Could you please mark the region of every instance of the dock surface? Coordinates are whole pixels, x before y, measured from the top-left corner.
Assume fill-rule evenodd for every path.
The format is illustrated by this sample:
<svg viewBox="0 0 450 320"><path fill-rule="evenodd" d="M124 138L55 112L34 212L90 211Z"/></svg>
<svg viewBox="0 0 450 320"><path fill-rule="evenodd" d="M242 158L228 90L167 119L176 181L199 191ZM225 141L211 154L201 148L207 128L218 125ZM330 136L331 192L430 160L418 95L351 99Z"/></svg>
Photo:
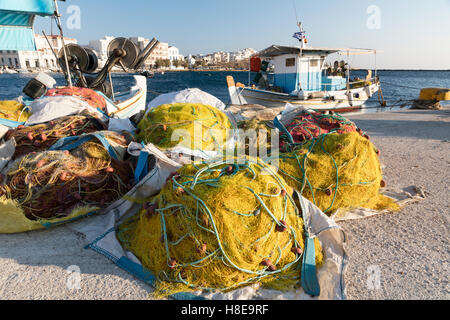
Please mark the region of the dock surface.
<svg viewBox="0 0 450 320"><path fill-rule="evenodd" d="M438 111L418 110L353 115L347 116L369 134L374 144L382 150L381 158L385 167L384 172L388 185L400 187L419 186L425 190L428 198L418 203L409 205L398 213L381 215L367 219L339 223L347 232L349 263L345 280L349 299L450 299L449 269L450 157L450 107ZM147 299L151 288L116 266L104 257L91 250L84 250L84 240L65 225L56 229L15 235L0 235L0 299ZM81 272L81 290L69 290L67 286L70 275L66 269L72 266L78 266ZM369 289L367 283L370 275L367 270L375 266L380 272L380 287Z"/></svg>

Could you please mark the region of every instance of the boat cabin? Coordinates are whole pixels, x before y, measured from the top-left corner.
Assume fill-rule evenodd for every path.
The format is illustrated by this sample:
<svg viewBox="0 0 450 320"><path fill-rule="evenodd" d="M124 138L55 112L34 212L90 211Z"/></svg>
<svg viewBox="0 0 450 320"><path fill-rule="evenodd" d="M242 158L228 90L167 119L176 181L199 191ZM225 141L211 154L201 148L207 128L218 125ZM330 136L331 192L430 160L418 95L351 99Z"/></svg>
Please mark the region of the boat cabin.
<svg viewBox="0 0 450 320"><path fill-rule="evenodd" d="M300 91L309 92L344 90L347 86L347 78L344 72L345 64L338 63L336 70L324 70L326 56L341 51L340 49L312 48L287 47L274 45L258 53L259 58L263 60L271 60L275 70L273 87L278 91L282 91L285 93L297 95Z"/></svg>

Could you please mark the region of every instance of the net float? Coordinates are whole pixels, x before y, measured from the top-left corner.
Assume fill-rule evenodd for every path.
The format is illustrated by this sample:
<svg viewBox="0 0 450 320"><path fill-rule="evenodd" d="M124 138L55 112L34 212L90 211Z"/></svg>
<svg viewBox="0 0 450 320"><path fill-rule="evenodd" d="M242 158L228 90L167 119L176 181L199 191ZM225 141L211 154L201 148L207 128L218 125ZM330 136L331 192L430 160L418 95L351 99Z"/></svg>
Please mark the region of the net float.
<svg viewBox="0 0 450 320"><path fill-rule="evenodd" d="M329 187L326 191L326 195L329 196L331 196L333 193L332 189L330 188Z"/></svg>
<svg viewBox="0 0 450 320"><path fill-rule="evenodd" d="M284 197L287 195L287 191L283 189L281 192L281 196Z"/></svg>
<svg viewBox="0 0 450 320"><path fill-rule="evenodd" d="M47 139L47 135L44 133L42 133L41 135L41 139L44 143Z"/></svg>
<svg viewBox="0 0 450 320"><path fill-rule="evenodd" d="M24 125L20 125L16 128L19 129L23 129L26 127Z"/></svg>
<svg viewBox="0 0 450 320"><path fill-rule="evenodd" d="M183 188L179 187L176 189L176 194L179 196L183 195L185 192L185 190Z"/></svg>
<svg viewBox="0 0 450 320"><path fill-rule="evenodd" d="M380 186L382 187L380 188L385 188L387 186L387 182L386 184L385 180L381 180Z"/></svg>
<svg viewBox="0 0 450 320"><path fill-rule="evenodd" d="M73 129L71 132L72 136L76 136L76 133Z"/></svg>
<svg viewBox="0 0 450 320"><path fill-rule="evenodd" d="M60 176L60 180L62 181L66 181L67 179L67 172L62 172Z"/></svg>
<svg viewBox="0 0 450 320"><path fill-rule="evenodd" d="M27 134L27 138L31 141L35 140L34 139L33 135L31 132Z"/></svg>
<svg viewBox="0 0 450 320"><path fill-rule="evenodd" d="M287 229L287 223L285 221L281 221L279 222L280 224L276 226L276 231L279 232L285 232Z"/></svg>
<svg viewBox="0 0 450 320"><path fill-rule="evenodd" d="M107 174L108 173L114 173L115 170L113 169L115 168L109 167L106 169Z"/></svg>
<svg viewBox="0 0 450 320"><path fill-rule="evenodd" d="M171 259L169 262L169 266L172 270L173 269L175 268L177 264L177 260L175 259Z"/></svg>
<svg viewBox="0 0 450 320"><path fill-rule="evenodd" d="M272 272L277 271L277 267L273 265L270 265L269 267L269 271L271 271Z"/></svg>
<svg viewBox="0 0 450 320"><path fill-rule="evenodd" d="M45 160L42 160L38 161L38 162L36 166L37 168L41 168L46 164Z"/></svg>
<svg viewBox="0 0 450 320"><path fill-rule="evenodd" d="M70 128L73 129L77 128L76 127L74 124L70 124Z"/></svg>
<svg viewBox="0 0 450 320"><path fill-rule="evenodd" d="M266 259L262 261L261 265L268 267L272 265L272 264L271 260L267 259Z"/></svg>
<svg viewBox="0 0 450 320"><path fill-rule="evenodd" d="M226 168L226 172L229 174L231 174L235 171L234 170L233 166L229 166Z"/></svg>
<svg viewBox="0 0 450 320"><path fill-rule="evenodd" d="M293 247L291 250L291 252L297 255L301 255L303 252L302 248L298 247Z"/></svg>
<svg viewBox="0 0 450 320"><path fill-rule="evenodd" d="M167 131L167 125L163 124L165 125L162 125L162 129L163 131Z"/></svg>
<svg viewBox="0 0 450 320"><path fill-rule="evenodd" d="M207 246L208 245L204 244L203 245L197 248L197 252L200 254L205 254L207 250Z"/></svg>

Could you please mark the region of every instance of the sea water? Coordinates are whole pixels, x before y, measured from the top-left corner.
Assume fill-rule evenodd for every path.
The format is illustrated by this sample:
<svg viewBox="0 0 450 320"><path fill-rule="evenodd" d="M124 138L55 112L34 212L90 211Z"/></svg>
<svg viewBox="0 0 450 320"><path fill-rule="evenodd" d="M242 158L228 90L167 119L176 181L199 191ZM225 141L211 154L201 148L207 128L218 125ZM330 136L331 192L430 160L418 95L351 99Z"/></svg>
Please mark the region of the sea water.
<svg viewBox="0 0 450 320"><path fill-rule="evenodd" d="M450 88L450 71L440 71L382 70L377 72L381 80L383 96L389 106L395 106L391 108L379 108L378 94L371 98L366 104L361 112L378 112L396 110L405 102L418 98L421 88L431 87ZM159 94L182 90L188 88L198 88L215 96L226 104L230 103L226 81L227 74L233 76L236 82L247 83L254 78L254 73L249 76L248 72L225 72L203 71L201 72L174 72L156 73L153 78L148 79L148 87L149 93L147 98L148 102L152 100ZM22 89L31 78L36 75L30 74L0 74L0 100L13 99L23 94ZM134 84L132 75L121 73L113 74L113 82L115 91L119 92L125 90ZM65 85L65 80L62 74L51 74L57 81L57 85ZM359 71L352 71L351 77L365 78L367 72Z"/></svg>

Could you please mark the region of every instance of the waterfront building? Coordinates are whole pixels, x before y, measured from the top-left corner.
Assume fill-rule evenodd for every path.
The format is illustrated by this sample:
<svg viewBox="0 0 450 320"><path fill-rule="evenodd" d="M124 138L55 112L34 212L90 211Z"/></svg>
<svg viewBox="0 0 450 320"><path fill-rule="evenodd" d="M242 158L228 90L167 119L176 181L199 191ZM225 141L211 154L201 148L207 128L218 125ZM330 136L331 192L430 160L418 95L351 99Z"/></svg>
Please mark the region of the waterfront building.
<svg viewBox="0 0 450 320"><path fill-rule="evenodd" d="M96 40L94 40L90 41L88 47L95 51L98 57L99 61L99 66L102 67L104 66L108 58L108 47L110 43L115 37L109 36L104 36L103 38Z"/></svg>
<svg viewBox="0 0 450 320"><path fill-rule="evenodd" d="M43 35L35 34L36 51L0 51L0 65L6 67L23 70L36 71L44 70L42 71L57 71L59 68L55 55L52 51L52 49ZM62 37L58 35L49 35L48 38L56 54L62 49L63 45ZM76 39L64 37L64 41L66 45L72 43L77 43Z"/></svg>

